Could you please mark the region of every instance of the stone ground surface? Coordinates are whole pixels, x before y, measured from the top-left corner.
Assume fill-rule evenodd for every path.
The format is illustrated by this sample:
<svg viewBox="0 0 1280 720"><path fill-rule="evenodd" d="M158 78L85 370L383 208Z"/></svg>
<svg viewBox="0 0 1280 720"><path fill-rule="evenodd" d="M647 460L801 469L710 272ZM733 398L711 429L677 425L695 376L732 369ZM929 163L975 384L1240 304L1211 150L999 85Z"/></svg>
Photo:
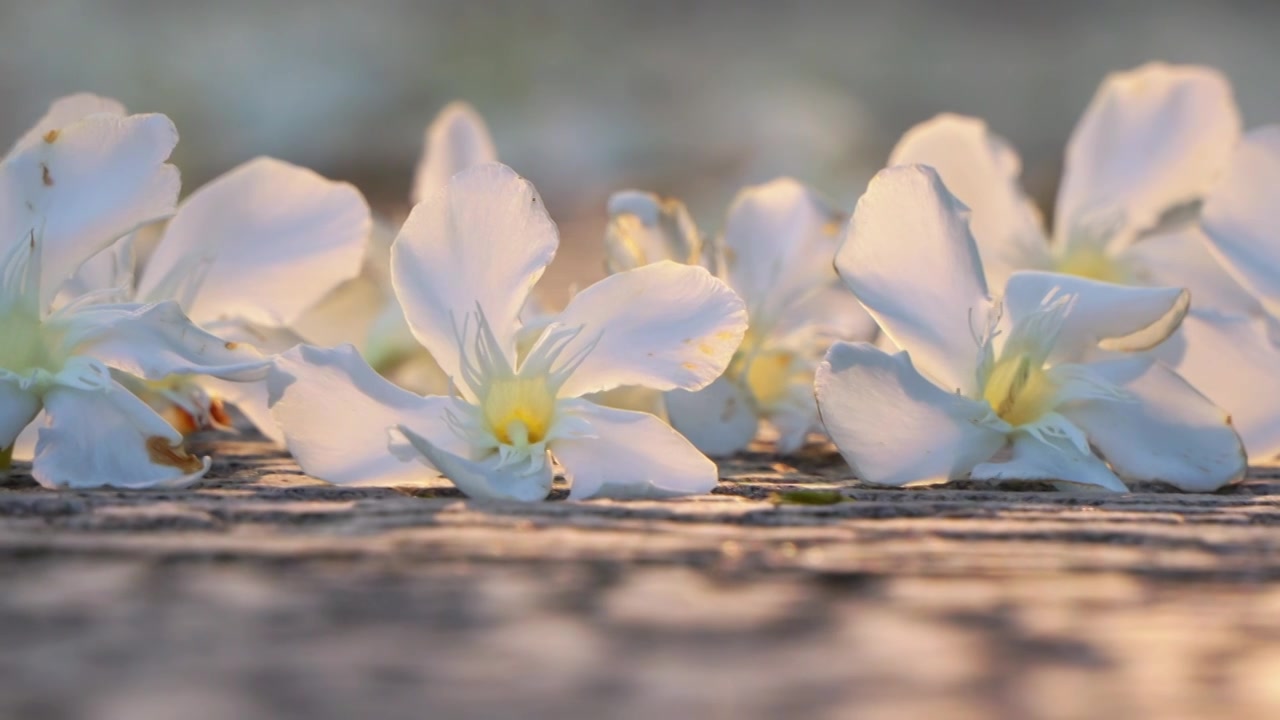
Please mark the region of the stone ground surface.
<svg viewBox="0 0 1280 720"><path fill-rule="evenodd" d="M0 718L207 719L218 718L873 718L1280 717L1280 466L1255 467L1246 483L1216 494L1184 495L1148 488L1123 496L987 490L961 484L911 492L858 488L837 456L817 449L784 465L759 452L723 464L723 486L711 497L672 502L475 504L449 489L336 488L310 480L286 457L257 442L217 442L212 477L194 489L168 492L49 492L16 473L0 489ZM776 491L814 485L841 489L847 500L827 506L771 502Z"/></svg>

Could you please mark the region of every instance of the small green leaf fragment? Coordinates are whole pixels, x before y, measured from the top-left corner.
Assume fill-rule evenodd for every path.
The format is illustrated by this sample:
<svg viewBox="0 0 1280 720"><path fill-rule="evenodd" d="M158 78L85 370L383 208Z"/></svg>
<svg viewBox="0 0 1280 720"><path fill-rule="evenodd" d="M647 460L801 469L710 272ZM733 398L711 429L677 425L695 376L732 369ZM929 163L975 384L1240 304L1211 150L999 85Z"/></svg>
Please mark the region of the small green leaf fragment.
<svg viewBox="0 0 1280 720"><path fill-rule="evenodd" d="M851 500L839 490L831 489L798 489L775 492L771 494L770 501L776 505L785 504L812 505L831 505Z"/></svg>

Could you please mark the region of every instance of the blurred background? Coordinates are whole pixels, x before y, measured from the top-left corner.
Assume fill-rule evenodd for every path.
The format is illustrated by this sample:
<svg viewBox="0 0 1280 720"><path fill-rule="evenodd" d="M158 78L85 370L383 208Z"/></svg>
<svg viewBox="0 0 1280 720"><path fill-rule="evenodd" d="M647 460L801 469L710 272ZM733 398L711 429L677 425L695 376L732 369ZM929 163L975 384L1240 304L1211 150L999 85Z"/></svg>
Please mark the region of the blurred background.
<svg viewBox="0 0 1280 720"><path fill-rule="evenodd" d="M133 111L163 111L175 120L182 138L176 157L188 190L254 155L270 154L358 184L377 210L392 218L403 215L425 124L450 99L468 99L487 117L503 160L536 183L564 234L564 248L547 281L556 286L599 277L605 199L614 189L638 187L686 198L704 231L715 232L737 187L788 173L810 183L848 210L905 128L944 110L982 116L1022 152L1025 185L1043 203L1053 197L1063 142L1104 74L1154 59L1212 64L1231 76L1248 125L1280 121L1280 2L1169 0L1042 2L930 0L792 3L742 1L628 3L600 0L533 2L296 0L205 2L190 0L44 0L0 5L0 137L15 138L57 96L83 89L120 98Z"/></svg>

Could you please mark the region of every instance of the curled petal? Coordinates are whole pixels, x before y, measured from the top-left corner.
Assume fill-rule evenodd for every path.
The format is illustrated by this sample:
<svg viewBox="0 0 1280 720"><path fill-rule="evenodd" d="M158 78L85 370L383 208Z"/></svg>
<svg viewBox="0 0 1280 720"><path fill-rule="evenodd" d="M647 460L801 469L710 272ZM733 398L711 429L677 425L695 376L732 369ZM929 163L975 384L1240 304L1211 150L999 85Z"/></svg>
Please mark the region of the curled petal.
<svg viewBox="0 0 1280 720"><path fill-rule="evenodd" d="M1038 311L1051 294L1057 297L1074 296L1072 307L1063 321L1050 357L1050 363L1075 362L1087 357L1097 349L1130 352L1151 349L1175 332L1188 310L1192 298L1185 289L1119 285L1075 276L1035 271L1013 273L1006 287L1005 303L1009 318L1014 324Z"/></svg>
<svg viewBox="0 0 1280 720"><path fill-rule="evenodd" d="M461 326L465 315L481 308L510 365L514 363L520 310L558 247L558 233L532 185L503 164L491 163L468 168L452 178L444 189L415 206L393 244L391 264L394 288L415 337L436 359L449 377L460 378L460 355L455 328Z"/></svg>
<svg viewBox="0 0 1280 720"><path fill-rule="evenodd" d="M1117 398L1093 397L1060 405L1059 412L1085 431L1090 442L1124 480L1164 481L1187 491L1210 491L1242 478L1247 468L1245 452L1229 416L1165 366L1147 357L1134 357L1089 364L1088 368L1100 379L1124 390L1129 397Z"/></svg>
<svg viewBox="0 0 1280 720"><path fill-rule="evenodd" d="M456 100L443 108L424 133L424 150L416 169L412 198L415 204L423 202L442 189L454 175L477 164L498 162L498 155L486 123L476 110L467 103Z"/></svg>
<svg viewBox="0 0 1280 720"><path fill-rule="evenodd" d="M1273 125L1250 132L1237 148L1223 177L1208 197L1203 208L1203 227L1215 253L1237 280L1258 296L1274 316L1280 317L1280 205L1276 201L1276 188L1280 187L1280 125Z"/></svg>
<svg viewBox="0 0 1280 720"><path fill-rule="evenodd" d="M553 442L551 451L571 479L570 499L610 498L623 499L672 497L710 492L718 482L717 466L668 425L650 414L603 407L586 401L575 401L568 411L587 421L591 428L591 436L562 438Z"/></svg>
<svg viewBox="0 0 1280 720"><path fill-rule="evenodd" d="M729 287L702 268L663 261L607 277L577 294L555 321L558 326L580 329L559 354L566 362L581 355L580 363L560 388L560 397L572 397L622 386L641 386L663 391L675 389L695 390L706 386L723 373L747 330L747 315L742 300ZM536 348L530 351L531 359L539 354Z"/></svg>
<svg viewBox="0 0 1280 720"><path fill-rule="evenodd" d="M609 221L605 231L606 268L609 273L619 272L662 260L703 266L716 275L718 264L711 247L704 247L701 237L684 203L679 200L641 191L628 190L614 193L608 201Z"/></svg>
<svg viewBox="0 0 1280 720"><path fill-rule="evenodd" d="M20 149L0 164L0 243L23 241L34 235L41 244L43 265L41 287L43 306L47 307L61 286L85 260L138 227L173 213L180 184L177 168L164 163L178 140L174 125L164 115L137 115L125 117L98 113L44 135L40 142Z"/></svg>
<svg viewBox="0 0 1280 720"><path fill-rule="evenodd" d="M1019 184L1021 165L1018 155L1004 139L994 134L983 120L947 113L920 124L905 133L890 155L889 165L921 164L933 167L951 192L971 210L970 227L981 254L988 280L999 288L1014 270L1048 267L1048 246L1040 215Z"/></svg>
<svg viewBox="0 0 1280 720"><path fill-rule="evenodd" d="M906 353L889 355L866 343L836 343L816 371L815 390L821 416L830 437L860 478L871 484L898 486L935 483L966 476L974 466L988 459L1004 445L1008 425L997 419L989 405L937 387L918 373Z"/></svg>
<svg viewBox="0 0 1280 720"><path fill-rule="evenodd" d="M1004 461L983 463L975 467L970 474L971 479L997 482L1004 481L1045 480L1070 483L1074 485L1095 486L1116 492L1126 492L1127 488L1105 463L1090 452L1084 452L1073 443L1063 438L1034 437L1019 432L1013 439L1011 457Z"/></svg>
<svg viewBox="0 0 1280 720"><path fill-rule="evenodd" d="M908 353L924 374L951 390L971 395L975 390L980 359L978 330L985 326L992 307L978 251L967 225L967 209L949 192L933 169L921 166L899 166L878 172L858 204L835 262L841 276L890 339Z"/></svg>
<svg viewBox="0 0 1280 720"><path fill-rule="evenodd" d="M450 399L442 397L424 398L401 389L374 373L350 345L328 350L301 345L279 356L268 379L269 406L290 451L307 474L330 483L346 485L397 485L420 484L441 474L431 466L396 455L389 447L390 431L402 424L431 437L446 437L452 434L444 414Z"/></svg>
<svg viewBox="0 0 1280 720"><path fill-rule="evenodd" d="M63 343L68 353L91 356L114 368L148 379L158 379L175 374L206 375L243 380L262 379L267 373L267 361L251 347L222 339L196 327L173 301L149 305L130 304L93 306L69 313L58 321L64 330Z"/></svg>
<svg viewBox="0 0 1280 720"><path fill-rule="evenodd" d="M1132 70L1112 74L1105 79L1082 117L1067 146L1064 173L1056 208L1055 236L1060 243L1090 242L1105 238L1090 237L1086 227L1101 214L1113 213L1121 219L1122 227L1112 228L1112 243L1123 244L1143 230L1151 228L1166 210L1197 199L1207 190L1223 168L1240 133L1241 121L1228 80L1216 71L1205 67L1150 63Z"/></svg>
<svg viewBox="0 0 1280 720"><path fill-rule="evenodd" d="M667 412L672 426L687 438L700 451L714 457L728 456L745 449L755 437L759 424L755 410L747 393L736 383L726 377L721 377L702 390L694 392L678 390L665 394Z"/></svg>
<svg viewBox="0 0 1280 720"><path fill-rule="evenodd" d="M38 395L29 388L25 388L19 377L6 371L0 370L0 450L12 447L19 435L32 421L41 409L41 401Z"/></svg>
<svg viewBox="0 0 1280 720"><path fill-rule="evenodd" d="M244 415L268 440L282 448L285 444L285 436L275 421L270 409L268 386L265 380L242 382L227 381L216 378L201 378L200 382L214 402L232 405Z"/></svg>
<svg viewBox="0 0 1280 720"><path fill-rule="evenodd" d="M154 301L178 298L157 295L166 288L179 286L173 275L203 274L184 309L199 324L226 318L238 318L268 326L287 326L340 284L358 275L371 225L370 211L361 193L349 183L331 181L310 170L271 158L261 157L241 165L200 188L181 204L156 248L139 283L138 297Z"/></svg>
<svg viewBox="0 0 1280 720"><path fill-rule="evenodd" d="M550 492L554 477L552 467L543 450L542 457L531 457L528 462L504 460L497 452L481 460L472 460L452 452L438 445L429 438L406 427L400 427L400 431L414 448L449 480L470 498L481 500L513 500L523 502L532 502L545 499Z"/></svg>
<svg viewBox="0 0 1280 720"><path fill-rule="evenodd" d="M45 394L46 424L39 429L32 472L38 483L51 488L79 488L109 486L134 489L183 487L201 478L210 467L210 459L191 456L182 447L182 436L141 400L118 383L112 381L102 387L91 389L58 385Z"/></svg>

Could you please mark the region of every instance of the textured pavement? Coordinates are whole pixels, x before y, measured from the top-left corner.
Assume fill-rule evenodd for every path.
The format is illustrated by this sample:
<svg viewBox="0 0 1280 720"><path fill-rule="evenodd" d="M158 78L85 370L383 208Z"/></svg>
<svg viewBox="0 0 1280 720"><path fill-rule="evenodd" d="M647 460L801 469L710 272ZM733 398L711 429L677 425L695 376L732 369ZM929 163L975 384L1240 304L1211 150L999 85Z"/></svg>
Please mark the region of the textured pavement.
<svg viewBox="0 0 1280 720"><path fill-rule="evenodd" d="M960 483L922 491L859 488L838 456L820 447L784 462L758 452L723 463L721 488L710 497L664 502L553 501L535 505L471 503L447 487L420 489L337 488L308 479L287 457L258 442L217 441L202 447L216 456L212 476L192 490L158 492L49 492L17 471L0 489L0 718L219 718L877 718L1280 717L1280 465L1255 466L1246 483L1215 494L1180 494L1142 486L1132 495L1064 494L1037 487L994 491ZM843 501L824 505L795 504L790 489L836 488Z"/></svg>

